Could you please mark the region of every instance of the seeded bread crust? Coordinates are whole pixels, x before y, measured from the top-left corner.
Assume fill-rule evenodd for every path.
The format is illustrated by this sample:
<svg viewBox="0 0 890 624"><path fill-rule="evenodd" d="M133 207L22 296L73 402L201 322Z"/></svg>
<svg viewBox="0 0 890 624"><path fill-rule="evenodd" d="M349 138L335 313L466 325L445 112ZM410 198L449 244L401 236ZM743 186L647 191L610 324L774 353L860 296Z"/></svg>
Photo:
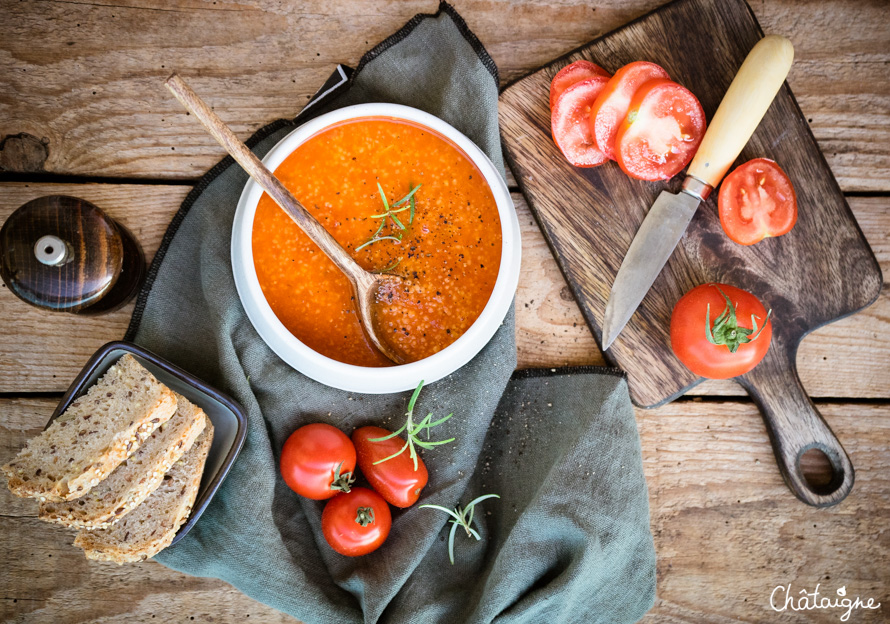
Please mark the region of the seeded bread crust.
<svg viewBox="0 0 890 624"><path fill-rule="evenodd" d="M188 451L199 434L204 430L206 418L203 411L184 397L175 393L177 401L177 410L167 422L159 426L137 451L118 467L105 479L83 496L75 500L62 502L42 502L39 508L40 519L70 527L90 529L106 528L124 516L148 497L158 487L173 464Z"/></svg>
<svg viewBox="0 0 890 624"><path fill-rule="evenodd" d="M188 452L172 466L159 487L141 504L128 514L107 528L92 530L80 530L73 544L83 549L88 559L115 562L119 564L144 560L155 555L170 544L179 528L188 518L199 488L206 459L213 439L213 428L208 419L205 428Z"/></svg>
<svg viewBox="0 0 890 624"><path fill-rule="evenodd" d="M2 468L8 479L9 488L16 496L39 498L43 501L59 501L72 500L85 494L139 448L158 426L168 420L176 410L176 396L156 379L130 355L126 354L116 362L86 394L76 400L46 431L31 439L15 458Z"/></svg>

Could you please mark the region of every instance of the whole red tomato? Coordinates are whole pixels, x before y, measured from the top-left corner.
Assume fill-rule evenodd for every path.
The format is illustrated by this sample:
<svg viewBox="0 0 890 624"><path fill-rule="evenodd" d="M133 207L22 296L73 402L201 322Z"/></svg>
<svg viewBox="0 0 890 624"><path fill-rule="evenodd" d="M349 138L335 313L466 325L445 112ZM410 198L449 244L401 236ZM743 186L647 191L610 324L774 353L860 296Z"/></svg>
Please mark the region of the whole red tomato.
<svg viewBox="0 0 890 624"><path fill-rule="evenodd" d="M351 436L356 449L359 467L374 489L378 492L391 504L397 507L404 508L411 506L417 501L422 490L428 482L428 472L421 458L417 456L417 469L407 451L376 465L374 463L395 454L405 445L405 441L398 436L386 440L375 442L369 440L389 436L391 432L379 427L367 426L356 429Z"/></svg>
<svg viewBox="0 0 890 624"><path fill-rule="evenodd" d="M769 348L772 332L771 314L754 295L729 285L710 283L693 288L678 301L672 313L670 329L671 345L675 354L692 372L705 378L722 379L739 376L751 370L762 360Z"/></svg>
<svg viewBox="0 0 890 624"><path fill-rule="evenodd" d="M322 531L327 542L337 552L346 556L358 556L367 554L377 549L386 540L391 528L391 512L385 500L375 491L361 487L356 487L347 493L339 494L327 503L322 514Z"/></svg>
<svg viewBox="0 0 890 624"><path fill-rule="evenodd" d="M333 426L321 423L317 423L304 426L298 429L287 439L282 450L280 465L282 476L289 487L297 493L305 497L316 500L328 499L340 492L349 492L356 463L356 451L351 440L342 432Z"/></svg>

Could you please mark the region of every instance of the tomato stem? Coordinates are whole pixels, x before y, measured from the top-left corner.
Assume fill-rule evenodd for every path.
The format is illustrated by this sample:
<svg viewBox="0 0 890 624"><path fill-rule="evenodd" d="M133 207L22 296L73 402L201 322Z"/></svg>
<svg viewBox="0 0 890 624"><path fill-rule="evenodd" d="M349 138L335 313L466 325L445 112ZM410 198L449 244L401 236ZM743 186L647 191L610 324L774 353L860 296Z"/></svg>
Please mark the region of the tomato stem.
<svg viewBox="0 0 890 624"><path fill-rule="evenodd" d="M719 286L715 286L725 300L726 304L724 309L719 316L715 318L712 326L710 318L710 304L707 305L705 330L706 338L711 344L726 346L731 353L735 353L741 344L752 342L758 338L768 323L771 317L772 310L770 309L762 326L758 329L755 315L751 314L752 328L740 327L737 322L736 307Z"/></svg>
<svg viewBox="0 0 890 624"><path fill-rule="evenodd" d="M348 472L341 475L341 471L343 463L341 462L336 466L334 473L334 478L330 486L331 490L339 491L345 493L350 493L351 485L354 483L355 479L352 472Z"/></svg>
<svg viewBox="0 0 890 624"><path fill-rule="evenodd" d="M355 522L363 527L365 527L375 522L375 516L374 511L372 507L359 507L357 510L357 514Z"/></svg>

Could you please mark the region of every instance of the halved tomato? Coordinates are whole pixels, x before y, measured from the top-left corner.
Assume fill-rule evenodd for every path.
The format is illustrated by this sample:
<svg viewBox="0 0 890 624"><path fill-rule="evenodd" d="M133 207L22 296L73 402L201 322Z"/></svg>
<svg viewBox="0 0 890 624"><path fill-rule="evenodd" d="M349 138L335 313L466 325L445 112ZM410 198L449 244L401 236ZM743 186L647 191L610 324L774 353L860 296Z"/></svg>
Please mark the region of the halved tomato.
<svg viewBox="0 0 890 624"><path fill-rule="evenodd" d="M552 110L556 101L559 97L569 86L586 79L596 76L612 77L607 71L592 62L584 60L579 60L565 67L556 74L551 82L550 91L550 108Z"/></svg>
<svg viewBox="0 0 890 624"><path fill-rule="evenodd" d="M590 124L597 147L610 159L615 160L614 140L620 125L627 115L632 98L641 85L651 80L659 78L669 79L668 74L662 67L650 62L632 62L618 70L599 95L591 108L590 117Z"/></svg>
<svg viewBox="0 0 890 624"><path fill-rule="evenodd" d="M591 134L591 129L588 121L591 107L597 96L610 80L604 76L594 76L569 86L557 100L551 115L552 134L555 142L570 163L579 167L591 167L599 165L607 161L606 157L597 147Z"/></svg>
<svg viewBox="0 0 890 624"><path fill-rule="evenodd" d="M667 79L655 79L644 84L632 98L626 119L621 124L615 137L615 156L623 171L633 177L645 180L660 180L672 178L689 163L698 148L705 133L706 125L704 112L697 98L685 88Z"/></svg>
<svg viewBox="0 0 890 624"><path fill-rule="evenodd" d="M767 237L782 236L793 228L797 219L797 207L796 194L789 178L776 162L762 157L747 162L737 168L724 179L718 196L719 216L724 230L729 238L742 245L752 245Z"/></svg>

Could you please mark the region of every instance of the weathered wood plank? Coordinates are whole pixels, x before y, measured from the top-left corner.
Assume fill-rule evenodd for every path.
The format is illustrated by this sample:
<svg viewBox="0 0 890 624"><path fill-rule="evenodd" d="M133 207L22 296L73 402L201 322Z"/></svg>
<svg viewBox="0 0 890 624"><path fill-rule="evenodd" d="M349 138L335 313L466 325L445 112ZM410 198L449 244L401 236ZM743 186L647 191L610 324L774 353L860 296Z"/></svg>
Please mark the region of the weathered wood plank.
<svg viewBox="0 0 890 624"><path fill-rule="evenodd" d="M133 309L134 302L111 314L92 317L50 312L31 307L16 297L0 282L0 377L0 392L64 391L96 349L103 344L123 337ZM129 229L142 247L148 259L152 258L159 245L166 227L190 188L186 186L118 185L91 184L86 185L4 184L0 201L0 223L19 206L36 197L52 194L69 194L91 201Z"/></svg>
<svg viewBox="0 0 890 624"><path fill-rule="evenodd" d="M132 311L132 304L114 313L94 318L44 312L22 303L4 288L0 288L0 359L0 392L63 392L92 353L105 342L123 337ZM519 289L516 299L518 359L521 368L605 363L521 194L514 194L523 237L523 257ZM879 364L890 360L890 299L885 292L876 304L861 313L822 328L803 340L798 361L804 385L814 397L890 397L886 367ZM0 223L18 206L38 196L55 193L76 195L95 203L129 228L143 246L148 258L154 254L168 223L190 188L183 186L94 184L74 185L0 183ZM885 276L890 276L890 211L884 198L851 198L850 203L883 268ZM694 389L693 394L720 395L741 395L745 393L733 382L708 382Z"/></svg>
<svg viewBox="0 0 890 624"><path fill-rule="evenodd" d="M857 611L850 621L884 622L890 595L890 537L885 528L890 506L890 426L888 405L821 404L817 406L845 446L856 469L856 484L850 496L836 508L818 509L800 504L788 493L776 467L760 417L753 406L727 403L682 401L653 411L637 411L650 494L652 525L658 557L658 602L644 622L700 623L755 622L837 622L844 610L827 610L777 614L769 608L770 593L778 585L792 584L794 594L802 588L812 592L820 582L822 595L836 596L836 590L845 585L849 596L873 597L884 605L880 611Z"/></svg>
<svg viewBox="0 0 890 624"><path fill-rule="evenodd" d="M658 555L658 603L645 622L764 622L779 616L769 609L769 594L778 584L811 591L821 582L823 595L833 595L839 586L846 586L848 596L871 597L885 605L890 603L890 534L886 530L890 496L890 405L820 404L819 408L845 445L857 469L856 485L850 497L837 507L819 510L800 503L789 493L778 473L760 416L750 403L682 401L654 410L636 411L642 441L644 469L649 484L652 528ZM70 543L73 535L59 527L44 524L34 518L34 501L15 499L3 487L0 503L0 592L4 598L0 618L22 622L55 622L118 621L123 617L132 622L165 621L245 621L266 623L295 621L243 596L223 582L184 576L152 562L123 566L87 562ZM50 399L0 400L0 463L10 458L24 439L38 432L55 403ZM783 614L783 622L837 622L841 612L826 610ZM872 622L885 621L886 605L881 612L857 612L852 621Z"/></svg>
<svg viewBox="0 0 890 624"><path fill-rule="evenodd" d="M55 173L158 178L197 178L222 156L220 149L162 88L163 79L175 68L189 78L190 83L242 137L276 118L293 116L339 61L354 66L366 50L399 28L415 13L435 10L435 1L417 0L355 4L346 0L319 3L305 0L288 3L263 0L248 3L151 0L140 2L20 2L2 0L3 24L0 51L0 137L17 136L0 155L0 167L9 170L44 169ZM796 45L796 61L788 79L843 190L888 191L890 185L890 31L883 1L835 0L805 7L793 0L757 1L752 6L765 31L788 35ZM544 4L530 0L509 3L467 0L457 7L497 62L504 84L662 4L662 0L606 0L593 6L583 0ZM504 13L510 11L509 29L504 27Z"/></svg>

